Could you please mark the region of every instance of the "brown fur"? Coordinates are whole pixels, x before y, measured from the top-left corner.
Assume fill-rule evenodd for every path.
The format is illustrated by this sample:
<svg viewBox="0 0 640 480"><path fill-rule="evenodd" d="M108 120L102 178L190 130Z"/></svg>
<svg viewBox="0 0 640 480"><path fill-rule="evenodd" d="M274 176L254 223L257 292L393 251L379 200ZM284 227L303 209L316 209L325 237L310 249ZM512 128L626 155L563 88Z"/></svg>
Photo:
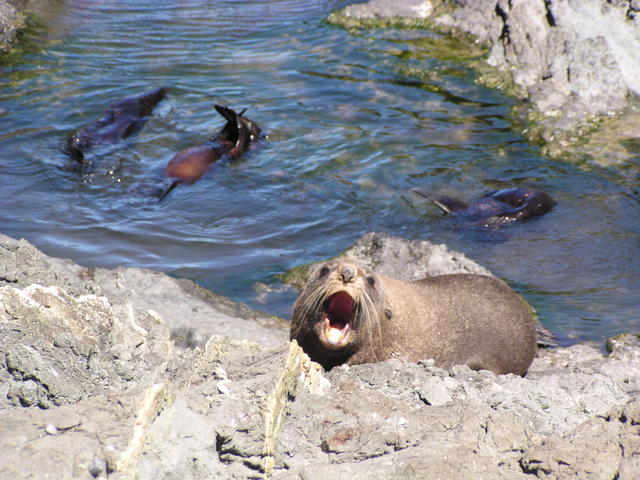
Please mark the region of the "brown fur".
<svg viewBox="0 0 640 480"><path fill-rule="evenodd" d="M459 274L435 276L412 282L406 282L379 275L358 263L348 260L338 260L323 265L313 273L294 306L290 338L296 339L312 359L328 369L343 363L349 365L382 361L393 357L415 362L424 359L434 359L437 366L448 368L457 364L465 364L475 370L486 369L499 374L512 373L524 376L535 355L536 349L535 323L530 308L523 299L501 280L490 276ZM354 314L346 333L337 346L322 340L323 327L332 295L345 290L354 300Z"/></svg>
<svg viewBox="0 0 640 480"><path fill-rule="evenodd" d="M239 158L259 137L261 130L257 124L248 118L243 117L244 110L239 114L227 107L215 105L216 111L228 121L221 131L204 144L179 151L168 163L165 169L165 175L171 182L159 193L159 201L163 200L178 184L190 185L200 179L208 170L213 163L224 157L234 160Z"/></svg>

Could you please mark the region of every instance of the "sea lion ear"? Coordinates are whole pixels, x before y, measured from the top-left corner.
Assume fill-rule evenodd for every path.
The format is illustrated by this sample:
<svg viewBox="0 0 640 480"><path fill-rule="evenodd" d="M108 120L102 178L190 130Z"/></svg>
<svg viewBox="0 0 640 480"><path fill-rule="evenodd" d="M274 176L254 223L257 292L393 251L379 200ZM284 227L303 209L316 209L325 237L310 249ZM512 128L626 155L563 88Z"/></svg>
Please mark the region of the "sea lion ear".
<svg viewBox="0 0 640 480"><path fill-rule="evenodd" d="M384 312L387 319L387 320L391 320L393 316L393 315L392 311L388 308L385 308Z"/></svg>

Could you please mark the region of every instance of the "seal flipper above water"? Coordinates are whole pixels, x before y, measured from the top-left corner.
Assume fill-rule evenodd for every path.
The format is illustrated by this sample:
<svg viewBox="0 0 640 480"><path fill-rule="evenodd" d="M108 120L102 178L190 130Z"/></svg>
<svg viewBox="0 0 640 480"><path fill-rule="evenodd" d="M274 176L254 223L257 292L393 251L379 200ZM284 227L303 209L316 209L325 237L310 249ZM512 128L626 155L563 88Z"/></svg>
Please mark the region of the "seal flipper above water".
<svg viewBox="0 0 640 480"><path fill-rule="evenodd" d="M159 194L158 198L158 202L162 201L171 191L181 183L179 180L174 180Z"/></svg>
<svg viewBox="0 0 640 480"><path fill-rule="evenodd" d="M235 111L228 107L216 104L213 106L216 110L227 122L221 131L212 137L211 137L210 141L228 142L233 145L237 146L240 133L240 125L239 116Z"/></svg>
<svg viewBox="0 0 640 480"><path fill-rule="evenodd" d="M219 114L228 121L222 130L211 138L211 141L225 142L229 144L229 153L232 158L237 159L248 149L253 141L257 140L261 130L259 126L248 118L242 117L246 111L246 108L239 113L227 107L219 105L214 105Z"/></svg>
<svg viewBox="0 0 640 480"><path fill-rule="evenodd" d="M469 207L469 204L450 196L432 194L430 193L426 193L416 189L414 189L413 192L431 201L441 209L447 214L451 214L456 212L461 211Z"/></svg>

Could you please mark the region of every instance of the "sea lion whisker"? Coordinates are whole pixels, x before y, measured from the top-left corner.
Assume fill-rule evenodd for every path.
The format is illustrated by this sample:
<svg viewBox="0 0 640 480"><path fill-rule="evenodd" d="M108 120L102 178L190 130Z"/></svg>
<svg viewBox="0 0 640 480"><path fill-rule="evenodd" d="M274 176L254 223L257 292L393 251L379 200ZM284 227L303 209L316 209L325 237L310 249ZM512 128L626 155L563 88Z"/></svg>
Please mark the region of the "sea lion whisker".
<svg viewBox="0 0 640 480"><path fill-rule="evenodd" d="M303 318L308 318L311 313L315 313L321 310L323 298L326 296L328 288L326 284L324 284L312 291L302 304L301 306Z"/></svg>
<svg viewBox="0 0 640 480"><path fill-rule="evenodd" d="M308 307L311 310L319 310L322 306L323 300L328 293L329 289L327 285L321 285L320 288L316 289L309 298Z"/></svg>
<svg viewBox="0 0 640 480"><path fill-rule="evenodd" d="M379 361L376 351L376 343L381 342L382 338L382 333L379 320L372 312L376 310L371 299L367 293L363 297L363 305L366 312L367 317L366 322L369 334L368 337L370 340L369 349L376 362ZM377 327L378 333L377 339L373 334L373 330L374 326L373 323L375 323L375 327ZM368 309L371 308L371 311Z"/></svg>

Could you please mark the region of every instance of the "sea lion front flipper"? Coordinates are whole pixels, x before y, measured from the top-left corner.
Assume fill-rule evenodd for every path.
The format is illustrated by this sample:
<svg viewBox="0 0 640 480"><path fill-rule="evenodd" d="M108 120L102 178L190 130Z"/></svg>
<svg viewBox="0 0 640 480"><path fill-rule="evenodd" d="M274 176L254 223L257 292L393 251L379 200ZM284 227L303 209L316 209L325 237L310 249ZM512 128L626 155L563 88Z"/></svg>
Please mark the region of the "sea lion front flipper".
<svg viewBox="0 0 640 480"><path fill-rule="evenodd" d="M443 195L437 195L423 192L414 188L413 192L433 202L434 203L447 214L450 214L467 208L468 204L455 198Z"/></svg>
<svg viewBox="0 0 640 480"><path fill-rule="evenodd" d="M214 107L219 114L228 121L231 122L236 122L237 113L235 111L228 107L216 104L215 103Z"/></svg>
<svg viewBox="0 0 640 480"><path fill-rule="evenodd" d="M180 182L179 180L173 180L160 194L157 202L161 202Z"/></svg>
<svg viewBox="0 0 640 480"><path fill-rule="evenodd" d="M231 108L215 104L214 106L216 110L227 122L221 131L210 140L215 141L217 140L231 143L237 147L240 135L240 125L241 127L240 116Z"/></svg>

